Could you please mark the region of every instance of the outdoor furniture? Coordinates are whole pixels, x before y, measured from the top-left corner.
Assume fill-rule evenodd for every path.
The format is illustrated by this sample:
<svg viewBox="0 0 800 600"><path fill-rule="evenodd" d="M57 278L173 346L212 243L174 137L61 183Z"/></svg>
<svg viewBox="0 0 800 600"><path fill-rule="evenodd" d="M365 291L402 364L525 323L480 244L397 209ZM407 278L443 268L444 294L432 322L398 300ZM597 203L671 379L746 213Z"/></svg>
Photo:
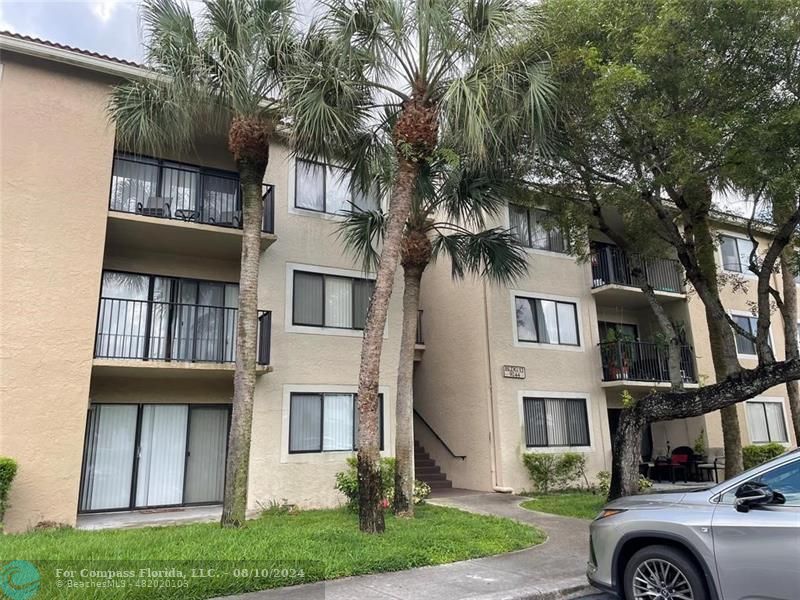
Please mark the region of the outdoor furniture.
<svg viewBox="0 0 800 600"><path fill-rule="evenodd" d="M719 482L718 468L724 470L724 458L723 449L719 448L710 448L704 461L698 463L696 466L698 473L698 478L702 481L712 481L712 477L715 483Z"/></svg>
<svg viewBox="0 0 800 600"><path fill-rule="evenodd" d="M170 204L163 198L153 196L147 199L146 204L138 201L136 213L146 216L165 218L170 218Z"/></svg>
<svg viewBox="0 0 800 600"><path fill-rule="evenodd" d="M175 212L175 218L178 219L189 222L195 222L199 220L200 215L198 211L189 209L177 209Z"/></svg>

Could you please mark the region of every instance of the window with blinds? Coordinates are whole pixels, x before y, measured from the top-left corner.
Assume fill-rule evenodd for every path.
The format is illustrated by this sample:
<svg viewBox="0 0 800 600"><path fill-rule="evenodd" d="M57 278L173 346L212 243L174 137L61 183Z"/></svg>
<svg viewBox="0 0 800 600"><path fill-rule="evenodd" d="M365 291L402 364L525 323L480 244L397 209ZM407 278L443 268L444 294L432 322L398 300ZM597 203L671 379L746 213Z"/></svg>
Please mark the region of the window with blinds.
<svg viewBox="0 0 800 600"><path fill-rule="evenodd" d="M735 336L735 341L738 354L755 356L757 352L754 342L736 331ZM752 316L732 315L733 320L745 331L755 337L757 333L757 318ZM771 346L771 341L768 335L767 340L767 344Z"/></svg>
<svg viewBox="0 0 800 600"><path fill-rule="evenodd" d="M749 268L750 262L750 256L753 249L753 244L750 240L726 235L719 235L722 260L722 265L723 269L730 272L743 273L751 273Z"/></svg>
<svg viewBox="0 0 800 600"><path fill-rule="evenodd" d="M351 180L352 174L350 170L306 159L297 159L295 171L295 207L316 212L331 214L342 214L356 210L368 211L377 209L378 205L377 198L351 191Z"/></svg>
<svg viewBox="0 0 800 600"><path fill-rule="evenodd" d="M302 271L294 271L292 325L362 330L365 325L366 316L374 286L374 280L331 275Z"/></svg>
<svg viewBox="0 0 800 600"><path fill-rule="evenodd" d="M582 398L531 398L525 397L523 401L525 434L526 447L577 447L590 445L587 405L586 400Z"/></svg>
<svg viewBox="0 0 800 600"><path fill-rule="evenodd" d="M746 409L748 426L752 443L784 442L788 442L788 438L782 402L752 400L746 402Z"/></svg>
<svg viewBox="0 0 800 600"><path fill-rule="evenodd" d="M515 301L517 339L521 342L527 342L577 346L580 345L577 317L577 308L575 303L535 298L531 298L516 296Z"/></svg>
<svg viewBox="0 0 800 600"><path fill-rule="evenodd" d="M356 449L356 441L358 436L355 394L347 393L291 393L290 400L289 453L314 453L338 451L352 451ZM379 394L379 423L380 449L383 450L384 429L383 424L383 396Z"/></svg>
<svg viewBox="0 0 800 600"><path fill-rule="evenodd" d="M552 217L550 213L544 210L535 208L528 208L516 205L509 204L509 221L512 234L517 241L527 247L561 253L567 253L567 245L562 231L552 224Z"/></svg>

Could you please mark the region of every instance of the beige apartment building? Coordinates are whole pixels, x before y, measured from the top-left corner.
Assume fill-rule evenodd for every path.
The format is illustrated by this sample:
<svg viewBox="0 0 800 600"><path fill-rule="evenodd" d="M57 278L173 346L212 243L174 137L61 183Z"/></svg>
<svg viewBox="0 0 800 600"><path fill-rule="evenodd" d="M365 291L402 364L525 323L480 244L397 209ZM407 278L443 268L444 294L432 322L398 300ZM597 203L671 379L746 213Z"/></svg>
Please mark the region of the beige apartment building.
<svg viewBox="0 0 800 600"><path fill-rule="evenodd" d="M20 462L5 519L6 531L22 531L44 521L77 525L90 514L220 504L231 399L241 232L238 179L223 136L198 139L189 153L141 157L118 145L105 109L111 86L144 72L134 63L17 35L0 34L0 169L2 301L0 308L0 453ZM512 227L530 248L530 276L507 289L479 281L451 282L448 265L437 263L425 274L415 378L416 438L427 451L417 473L435 486L507 491L531 487L521 463L522 452L586 452L591 476L610 466L610 441L623 390L635 395L667 383L665 357L657 339L655 323L640 291L631 285L630 266L638 260L597 239L591 263L566 255L560 235L537 227L537 210L511 207L501 225ZM253 512L275 501L306 507L334 506L344 500L334 489L334 477L354 451L354 406L362 328L371 289L371 274L362 272L337 238L338 212L348 204L346 171L293 157L286 148L275 147L264 181L265 212L260 272L258 365L248 505ZM648 274L674 320L683 324L687 343L681 365L687 387L714 380L702 305L686 291L674 261L649 261ZM783 386L740 406L744 441L794 443ZM693 443L702 431L710 448L723 446L717 414L701 418L652 425L642 454L647 460ZM381 369L383 454L393 454L395 383L401 324L400 293L392 298ZM721 265L738 272L747 241L740 228L722 224ZM730 291L730 311L748 324L748 296ZM782 328L774 321L771 335L779 356L783 352ZM742 364L753 364L752 348L740 339Z"/></svg>

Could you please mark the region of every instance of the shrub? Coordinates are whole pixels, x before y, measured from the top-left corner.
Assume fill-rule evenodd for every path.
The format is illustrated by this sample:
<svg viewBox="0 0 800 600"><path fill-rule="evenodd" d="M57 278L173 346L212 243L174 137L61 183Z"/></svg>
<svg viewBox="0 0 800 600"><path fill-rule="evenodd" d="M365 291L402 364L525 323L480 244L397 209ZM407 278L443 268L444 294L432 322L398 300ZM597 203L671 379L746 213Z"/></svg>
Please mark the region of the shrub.
<svg viewBox="0 0 800 600"><path fill-rule="evenodd" d="M357 463L355 457L347 458L348 470L337 473L335 488L346 496L348 509L357 510L358 506L358 486ZM394 458L387 457L380 460L381 480L382 495L386 502L387 507L393 503L395 467L396 462ZM415 480L414 485L414 504L422 504L426 498L430 495L431 489L426 483Z"/></svg>
<svg viewBox="0 0 800 600"><path fill-rule="evenodd" d="M544 494L548 493L553 489L565 487L580 477L585 475L586 460L584 455L573 452L569 452L561 454L543 453L532 453L523 453L523 462L528 471L529 476L537 491Z"/></svg>
<svg viewBox="0 0 800 600"><path fill-rule="evenodd" d="M597 490L602 496L607 496L609 492L611 475L609 471L602 471L597 474ZM653 488L653 482L645 476L640 474L638 484L638 491L641 493Z"/></svg>
<svg viewBox="0 0 800 600"><path fill-rule="evenodd" d="M7 500L11 484L17 472L17 464L14 459L6 457L0 457L0 524L2 521L7 503Z"/></svg>
<svg viewBox="0 0 800 600"><path fill-rule="evenodd" d="M764 463L784 453L786 449L783 445L772 441L771 443L747 446L742 449L743 455L744 468L749 469Z"/></svg>

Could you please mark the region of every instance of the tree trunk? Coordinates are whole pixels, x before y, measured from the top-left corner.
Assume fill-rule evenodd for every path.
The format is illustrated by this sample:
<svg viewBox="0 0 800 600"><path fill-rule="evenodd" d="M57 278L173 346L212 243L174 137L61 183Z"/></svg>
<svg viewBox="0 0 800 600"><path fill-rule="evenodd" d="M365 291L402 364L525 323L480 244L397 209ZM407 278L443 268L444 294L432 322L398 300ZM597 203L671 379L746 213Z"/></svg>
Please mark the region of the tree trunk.
<svg viewBox="0 0 800 600"><path fill-rule="evenodd" d="M226 468L225 488L221 523L222 527L239 527L244 523L247 505L248 479L254 394L256 379L256 360L258 329L258 305L257 301L261 230L263 215L262 183L266 165L255 165L245 160L238 160L241 183L243 210L243 230L240 275L234 389Z"/></svg>
<svg viewBox="0 0 800 600"><path fill-rule="evenodd" d="M636 407L621 411L617 430L613 441L612 460L612 473L609 490L608 501L638 493L639 471L639 465L641 461L641 445L644 427L649 423L640 414Z"/></svg>
<svg viewBox="0 0 800 600"><path fill-rule="evenodd" d="M417 321L419 305L421 279L423 271L419 266L404 266L403 322L397 380L395 457L396 465L394 488L394 510L396 514L413 518L414 513L413 492L415 475L414 471L413 382L414 356L417 333Z"/></svg>
<svg viewBox="0 0 800 600"><path fill-rule="evenodd" d="M797 297L796 282L792 274L793 270L794 251L787 246L781 256L781 272L783 292L783 306L782 315L784 323L785 351L785 358L789 360L796 359L800 354L798 347L797 306ZM800 445L800 390L797 380L790 380L786 384L792 422L796 440Z"/></svg>
<svg viewBox="0 0 800 600"><path fill-rule="evenodd" d="M728 322L720 318L709 303L704 302L707 325L709 330L709 336L716 381L719 382L741 369L737 359L734 333ZM709 292L718 298L717 267L714 256L715 246L707 216L704 212L693 220L692 232L695 242L697 262L704 281L697 284L705 284ZM725 457L725 474L727 479L741 473L743 469L742 445L737 405L732 404L720 409Z"/></svg>
<svg viewBox="0 0 800 600"><path fill-rule="evenodd" d="M359 527L362 532L379 533L384 531L384 517L381 502L381 478L380 474L378 388L383 335L396 271L399 259L403 233L411 208L413 194L419 167L418 163L398 156L398 169L392 191L386 228L375 285L366 320L360 361L358 395L358 450L357 463L359 487Z"/></svg>

